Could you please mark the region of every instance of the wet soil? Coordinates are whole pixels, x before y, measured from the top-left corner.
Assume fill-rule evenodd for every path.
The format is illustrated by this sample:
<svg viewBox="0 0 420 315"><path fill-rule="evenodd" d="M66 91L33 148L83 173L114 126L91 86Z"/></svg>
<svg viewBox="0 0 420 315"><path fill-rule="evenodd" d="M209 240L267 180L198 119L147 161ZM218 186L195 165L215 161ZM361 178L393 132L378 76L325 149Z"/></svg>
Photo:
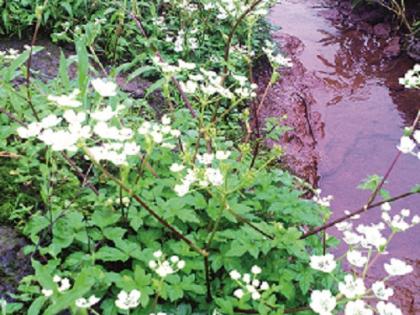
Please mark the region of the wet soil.
<svg viewBox="0 0 420 315"><path fill-rule="evenodd" d="M26 244L26 242L16 231L9 227L0 226L0 299L5 297L8 301L10 296L3 296L7 292L15 292L20 279L24 276L30 273L31 269L30 262L28 258L23 255L23 248Z"/></svg>
<svg viewBox="0 0 420 315"><path fill-rule="evenodd" d="M366 202L369 193L356 188L362 179L371 174L384 174L397 152L396 146L405 126L411 125L420 106L420 92L404 89L397 81L415 63L403 51L400 36L378 12L352 12L348 1L320 1L284 0L270 11L269 21L282 29L272 32L280 49L291 57L294 64L293 68L282 72L282 80L273 88L261 113L266 118L286 113L291 116L285 122L295 129L278 141L286 147L286 159L295 173L318 185L325 195L332 194L335 198L332 204L334 218L343 215L345 209L357 209ZM420 314L420 253L420 226L409 231L396 235L389 248L390 254L379 259L373 269L373 276L378 279L384 275L383 263L392 256L406 260L413 265L414 271L411 275L397 278L394 283L397 292L393 301L403 309L405 314ZM394 195L405 192L420 181L419 160L410 156L402 156L392 173L386 188ZM419 215L420 197L413 196L392 206L396 212L404 207ZM375 209L365 214L359 221L365 223L378 222L380 218L379 210ZM332 234L339 235L337 231L331 230ZM312 125L312 134L307 122Z"/></svg>

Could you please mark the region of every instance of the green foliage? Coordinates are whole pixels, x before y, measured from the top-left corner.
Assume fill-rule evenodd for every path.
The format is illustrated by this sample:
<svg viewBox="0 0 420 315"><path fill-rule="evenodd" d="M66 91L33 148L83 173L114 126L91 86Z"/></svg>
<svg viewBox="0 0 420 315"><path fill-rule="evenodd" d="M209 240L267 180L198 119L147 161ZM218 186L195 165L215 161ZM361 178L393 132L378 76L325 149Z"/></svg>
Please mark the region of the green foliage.
<svg viewBox="0 0 420 315"><path fill-rule="evenodd" d="M89 311L110 315L126 313L114 304L120 291L140 290L139 306L130 314L148 314L159 311L171 314L235 314L238 309L248 311L255 309L260 314L282 314L285 309L308 305L308 291L320 284L333 290L332 275L324 275L308 267L310 255L322 253L322 242L317 236L301 239L304 231L322 224L329 213L328 209L304 198L308 193L299 180L287 172L271 167L282 150L278 149L257 155L251 149L259 140L242 143L242 123L249 115L243 110L247 105L248 97L216 95L194 95L189 98L197 117L193 118L189 110L184 108L181 92L172 84L173 78L151 61L157 47L167 63L175 64L180 58L197 63L197 67L210 70L224 69L236 75L243 74L253 59L248 55L243 56L233 50L229 59L224 60L225 40L235 20L217 20L216 14L197 10L187 11L176 5L138 1L109 2L101 1L78 1L74 4L50 1L43 11L44 27L59 28L58 22L67 17L71 27L78 25L80 30L63 34L75 42L77 78L71 81L67 72L72 61L61 55L58 77L46 83L33 77L30 87L15 84L26 72L27 50L11 62L0 61L0 107L14 116L0 114L0 152L7 152L15 157L1 166L0 172L7 175L8 185L1 186L6 196L9 219L17 225L30 243L25 249L26 255L31 255L34 272L21 281L14 303L7 306L9 313L46 314L87 314L87 310L76 307L76 300L94 295L101 299ZM51 101L51 95L69 95L75 89L81 90L76 99L82 103L76 112L86 114L105 107L118 111L118 116L108 120L115 126L137 130L146 122L153 122L156 115L144 99L136 100L121 92L108 98L91 89L92 78L100 76L90 61L98 61L95 51L99 46L119 57L124 51L140 53L127 64L110 71L111 77L123 69L135 68L130 77L145 76L154 80L148 91L161 92L168 106L165 110L173 123L168 127L181 131L180 137L170 149L136 133L132 140L141 147L140 153L128 157L125 165L92 159L89 149L94 145L108 143L95 135L78 142L76 150L63 152L32 137L24 141L16 135L19 125L33 122L36 115L42 119L52 114L61 118L66 109ZM231 156L215 159L224 183L197 186L185 193L176 193L175 188L183 177L169 168L176 163L203 171L210 166L197 166L197 156L208 151L231 152ZM269 286L257 300L249 294L239 299L232 294L238 285L229 275L234 269L245 275L256 265L263 269L258 278L268 282ZM178 53L164 41L164 35L171 34L182 27L186 30L198 29L199 47L193 52L187 44L186 49ZM261 26L257 17L253 16L241 24L232 40L234 45L247 45L251 52L261 39L253 33ZM173 258L185 260L185 265L163 277L153 265ZM127 14L128 9L143 17L142 21L149 37L143 38ZM264 130L272 137L279 137L286 129L271 118ZM91 10L105 18L105 25L85 20ZM21 9L34 10L33 3L20 1L21 7L13 7L18 17L25 14ZM156 18L164 12L167 17L165 34L156 24ZM226 73L226 90L236 88L238 83ZM182 69L175 77L183 81L190 74ZM119 25L124 27L116 37L108 36ZM90 115L86 127L98 126ZM70 286L63 289L63 279L70 279ZM7 3L7 12L11 12L12 5ZM161 250L163 257L155 254Z"/></svg>

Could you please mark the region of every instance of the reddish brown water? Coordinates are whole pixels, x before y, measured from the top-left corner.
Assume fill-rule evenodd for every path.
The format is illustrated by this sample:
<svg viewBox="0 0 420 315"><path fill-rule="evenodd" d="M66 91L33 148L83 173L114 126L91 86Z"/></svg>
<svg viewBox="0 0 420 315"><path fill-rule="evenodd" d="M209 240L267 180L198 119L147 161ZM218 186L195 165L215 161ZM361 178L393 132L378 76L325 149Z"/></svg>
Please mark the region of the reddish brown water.
<svg viewBox="0 0 420 315"><path fill-rule="evenodd" d="M309 89L313 99L312 110L319 112L324 123L324 132L317 134L317 148L320 157L318 163L319 185L325 195L330 194L334 196L332 207L334 212L333 217L341 216L345 209L357 209L367 201L369 193L356 188L360 181L369 174L384 174L397 152L395 147L399 140L404 126L411 124L417 111L420 107L420 95L418 91L406 91L398 85L398 80L414 63L402 54L398 58L388 59L384 57L383 50L392 49L392 38L379 39L349 24L343 23L338 10L329 2L297 0L284 0L273 9L268 20L282 29L275 31L274 36L281 39L285 36L297 38L301 43L296 57L306 70L303 84ZM390 247L390 255L409 260L415 267L415 272L410 276L396 282L404 294L399 304L404 304L405 313L420 314L420 285L419 281L420 269L420 225L396 236ZM402 156L392 172L386 187L394 195L405 192L420 181L420 161L413 156ZM413 213L420 214L420 198L415 196L395 204L392 209L397 212L403 207L410 208ZM359 220L365 222L374 222L379 220L379 209L373 209ZM383 273L382 264L384 260L389 259L389 254L376 264L374 273L377 278ZM336 231L329 232L337 235Z"/></svg>

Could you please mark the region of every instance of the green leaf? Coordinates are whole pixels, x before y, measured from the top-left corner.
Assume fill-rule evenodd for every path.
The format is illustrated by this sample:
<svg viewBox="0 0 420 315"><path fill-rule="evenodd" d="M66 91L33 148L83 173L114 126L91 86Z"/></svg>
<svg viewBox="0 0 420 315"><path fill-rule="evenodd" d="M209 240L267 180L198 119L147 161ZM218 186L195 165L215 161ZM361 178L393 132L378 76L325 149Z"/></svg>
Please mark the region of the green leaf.
<svg viewBox="0 0 420 315"><path fill-rule="evenodd" d="M154 66L144 66L142 67L141 67L132 72L128 77L128 81L130 81L139 76L143 74L144 73L156 70Z"/></svg>
<svg viewBox="0 0 420 315"><path fill-rule="evenodd" d="M155 91L162 88L163 84L167 81L166 80L165 78L161 78L148 87L147 91L145 96L147 97Z"/></svg>
<svg viewBox="0 0 420 315"><path fill-rule="evenodd" d="M86 99L86 95L89 81L89 77L88 73L89 69L89 59L85 44L81 39L79 39L75 41L76 47L76 51L78 58L78 79L79 89L84 100Z"/></svg>
<svg viewBox="0 0 420 315"><path fill-rule="evenodd" d="M58 74L60 79L60 81L63 86L66 90L69 90L70 86L70 84L68 72L68 67L67 60L63 52L64 51L60 51L60 58Z"/></svg>
<svg viewBox="0 0 420 315"><path fill-rule="evenodd" d="M43 315L53 315L57 314L66 309L74 305L75 301L79 298L86 295L91 289L95 282L95 276L97 276L97 268L85 268L79 273L71 290L65 292L66 293L59 296L55 301L56 302L48 307Z"/></svg>
<svg viewBox="0 0 420 315"><path fill-rule="evenodd" d="M43 296L39 296L41 297L36 298L33 302L28 310L27 314L30 315L37 315L40 313L41 309L45 303L46 302L46 298Z"/></svg>
<svg viewBox="0 0 420 315"><path fill-rule="evenodd" d="M107 246L105 246L100 248L98 252L97 251L95 255L96 259L104 261L122 261L124 262L128 260L129 256L125 253L119 249Z"/></svg>

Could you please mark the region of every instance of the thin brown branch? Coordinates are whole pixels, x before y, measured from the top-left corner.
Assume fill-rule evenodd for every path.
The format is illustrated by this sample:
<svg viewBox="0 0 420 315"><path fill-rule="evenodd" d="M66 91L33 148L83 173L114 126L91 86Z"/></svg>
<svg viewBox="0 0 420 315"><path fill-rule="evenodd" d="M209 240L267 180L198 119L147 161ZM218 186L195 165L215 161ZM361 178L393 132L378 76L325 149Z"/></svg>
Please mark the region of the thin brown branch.
<svg viewBox="0 0 420 315"><path fill-rule="evenodd" d="M301 236L301 239L304 239L312 235L319 233L319 232L327 229L337 224L338 223L342 222L362 213L368 210L379 206L383 204L388 202L389 203L405 198L412 195L419 194L420 192L416 191L412 192L409 192L399 195L395 197L391 198L372 204L368 207L366 208L365 206L348 214L319 227L315 229L308 232Z"/></svg>
<svg viewBox="0 0 420 315"><path fill-rule="evenodd" d="M203 256L208 256L207 252L196 245L196 244L186 237L174 227L158 214L138 195L130 188L125 185L122 181L113 175L93 158L93 157L87 149L84 150L86 154L95 165L101 170L104 175L114 182L119 186L133 198L152 216L164 226L173 232L179 239L183 241L199 254Z"/></svg>

